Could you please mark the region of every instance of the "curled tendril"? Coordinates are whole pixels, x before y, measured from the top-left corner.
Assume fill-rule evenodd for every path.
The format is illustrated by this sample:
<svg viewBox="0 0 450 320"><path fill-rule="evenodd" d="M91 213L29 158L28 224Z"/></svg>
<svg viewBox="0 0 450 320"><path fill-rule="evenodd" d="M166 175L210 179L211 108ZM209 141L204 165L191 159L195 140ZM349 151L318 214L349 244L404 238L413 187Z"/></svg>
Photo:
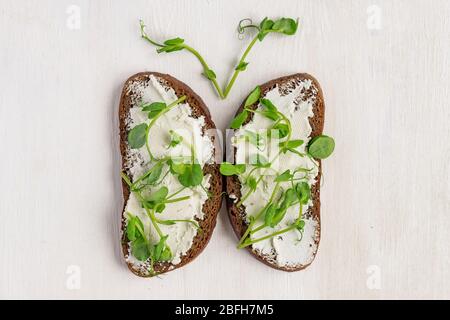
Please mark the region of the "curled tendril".
<svg viewBox="0 0 450 320"><path fill-rule="evenodd" d="M300 237L301 238L297 239L297 243L301 242L303 238L303 230L299 230L300 236Z"/></svg>
<svg viewBox="0 0 450 320"><path fill-rule="evenodd" d="M253 24L253 22L250 18L246 18L241 20L240 19L237 30L238 32L238 37L241 41L244 37L246 27L247 28L255 28L259 30L259 27Z"/></svg>

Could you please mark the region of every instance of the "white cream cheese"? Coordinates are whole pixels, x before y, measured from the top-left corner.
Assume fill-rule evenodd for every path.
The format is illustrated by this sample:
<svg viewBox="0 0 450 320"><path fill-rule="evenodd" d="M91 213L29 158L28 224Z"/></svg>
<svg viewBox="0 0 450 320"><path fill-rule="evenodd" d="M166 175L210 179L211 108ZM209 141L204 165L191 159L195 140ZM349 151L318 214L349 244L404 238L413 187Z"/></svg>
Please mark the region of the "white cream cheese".
<svg viewBox="0 0 450 320"><path fill-rule="evenodd" d="M186 103L181 103L160 117L151 128L149 132L149 146L154 158L184 156L191 157L191 143L194 147L197 160L202 167L212 160L213 144L210 137L203 133L206 119L202 116L195 119L192 115L192 108ZM163 79L150 75L147 82L139 81L132 82L127 89L132 102L132 106L127 119L128 130L142 123L150 123L146 113L142 112L141 103L163 102L168 105L178 99L173 89L167 86ZM205 189L199 186L192 188L186 188L175 197L189 196L188 200L166 204L165 210L161 213L154 213L159 220L184 220L203 219L204 215L202 208L209 195L205 192L209 187L209 175L205 175L202 185ZM175 265L181 262L181 258L191 248L193 240L197 233L197 229L192 223L178 222L172 225L159 225L162 232L168 235L166 245L171 249L173 256L171 263ZM127 150L129 156L124 162L132 182L153 166L145 144L142 148ZM137 216L142 220L146 234L148 234L151 243L159 242L159 237L148 216L133 193L131 193L125 207L125 211ZM162 171L163 181L149 191L157 190L163 186L168 188L170 195L183 188L176 176L170 173L164 176L169 169L166 163ZM146 273L148 262L140 262L129 252L126 260ZM170 130L182 136L182 141L177 146L168 148L171 139Z"/></svg>
<svg viewBox="0 0 450 320"><path fill-rule="evenodd" d="M294 229L286 233L253 244L252 249L260 254L270 257L278 266L293 267L310 264L317 249L316 241L319 236L318 221L307 212L312 205L311 199L308 204L303 206L303 218L305 222L302 235L298 230ZM312 129L308 119L314 116L313 107L317 94L317 90L309 79L298 82L293 81L288 88L277 86L266 93L265 98L270 100L289 120L292 126L292 133L291 140L299 139L304 141L303 145L295 149L302 153L306 153L305 149L309 141ZM257 179L262 175L262 180L258 185L256 191L251 193L249 197L243 201L247 223L250 216L256 216L268 203L275 185L274 178L288 169L292 172L298 168L306 168L311 169L307 182L311 186L316 183L318 172L317 165L308 157L301 157L291 152L281 153L270 169L257 169L252 175ZM271 139L270 148L266 142L266 147L258 147L245 141L243 137L247 131L261 133L273 126L273 121L255 112L251 121L235 132L232 142L236 149L236 163L248 163L250 156L258 153L263 154L270 162L278 152L278 143L284 139ZM283 220L273 228L267 227L250 235L251 240L260 238L290 226L297 218L299 214L299 204L289 207ZM253 167L247 164L245 173L239 176L241 184L241 196L246 195L250 189L245 183L245 178ZM281 188L285 190L290 187L290 182L280 183ZM313 93L310 97L303 96L308 89ZM264 217L260 217L255 226L262 224ZM303 177L305 173L297 173L296 177Z"/></svg>

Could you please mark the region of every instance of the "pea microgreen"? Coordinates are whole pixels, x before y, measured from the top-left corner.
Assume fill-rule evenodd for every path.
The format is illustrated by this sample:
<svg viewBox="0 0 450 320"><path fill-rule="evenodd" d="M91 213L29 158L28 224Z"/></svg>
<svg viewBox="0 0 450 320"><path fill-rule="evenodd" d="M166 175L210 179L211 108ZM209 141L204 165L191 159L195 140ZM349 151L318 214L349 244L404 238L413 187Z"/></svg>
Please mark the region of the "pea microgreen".
<svg viewBox="0 0 450 320"><path fill-rule="evenodd" d="M216 76L215 72L211 69L208 69L203 72L205 73L203 73L206 78L212 81L213 80L215 80L217 76Z"/></svg>
<svg viewBox="0 0 450 320"><path fill-rule="evenodd" d="M184 169L182 173L178 175L178 179L181 184L186 187L194 187L201 184L203 179L203 172L201 167L199 163L195 163L193 164L186 164L184 165Z"/></svg>
<svg viewBox="0 0 450 320"><path fill-rule="evenodd" d="M155 41L150 38L145 31L145 24L141 19L140 23L141 37L151 44L157 47L157 53L168 53L178 51L185 50L189 52L195 56L203 67L203 73L206 78L210 80L218 94L220 98L224 98L223 92L216 79L216 75L214 71L208 65L205 60L199 52L190 46L185 43L185 40L178 37L164 41L162 44Z"/></svg>
<svg viewBox="0 0 450 320"><path fill-rule="evenodd" d="M175 38L164 41L164 44L168 46L179 45L183 44L184 43L184 39L182 39L178 37L176 38Z"/></svg>
<svg viewBox="0 0 450 320"><path fill-rule="evenodd" d="M275 32L282 33L286 35L293 35L296 33L298 26L298 20L296 21L292 19L288 18L282 18L274 22L272 27L272 31Z"/></svg>
<svg viewBox="0 0 450 320"><path fill-rule="evenodd" d="M305 155L296 150L296 148L297 148L303 144L305 142L302 140L289 140L280 143L279 145L281 153L285 153L289 151L298 155L302 157Z"/></svg>
<svg viewBox="0 0 450 320"><path fill-rule="evenodd" d="M156 191L151 193L146 199L148 202L152 202L156 203L161 202L167 197L168 193L168 188L164 186L163 186Z"/></svg>
<svg viewBox="0 0 450 320"><path fill-rule="evenodd" d="M151 249L150 249L146 240L142 238L139 238L132 241L131 249L131 253L140 261L145 261L150 257L151 253Z"/></svg>
<svg viewBox="0 0 450 320"><path fill-rule="evenodd" d="M277 210L277 207L275 203L272 203L265 209L264 214L264 224L265 226L269 226L271 225Z"/></svg>
<svg viewBox="0 0 450 320"><path fill-rule="evenodd" d="M244 104L244 108L248 107L252 105L257 102L260 98L261 94L261 90L260 86L256 86L255 88L249 95L246 99L245 103Z"/></svg>
<svg viewBox="0 0 450 320"><path fill-rule="evenodd" d="M321 135L312 139L308 145L308 154L314 158L320 159L324 159L330 156L334 150L335 146L335 144L334 139L328 136L322 135Z"/></svg>
<svg viewBox="0 0 450 320"><path fill-rule="evenodd" d="M262 41L269 32L271 32L274 22L266 17L261 22L259 28L259 32L257 36L258 40Z"/></svg>
<svg viewBox="0 0 450 320"><path fill-rule="evenodd" d="M256 179L254 178L256 177L251 176L247 178L246 183L252 191L255 191L257 187L257 183L258 184Z"/></svg>
<svg viewBox="0 0 450 320"><path fill-rule="evenodd" d="M184 165L186 164L181 161L176 159L169 159L168 162L168 164L170 168L170 172L177 175L182 174L185 170L186 166Z"/></svg>
<svg viewBox="0 0 450 320"><path fill-rule="evenodd" d="M281 174L276 177L274 181L277 182L283 182L291 180L293 177L293 176L290 171L291 170L286 170Z"/></svg>
<svg viewBox="0 0 450 320"><path fill-rule="evenodd" d="M253 28L258 30L257 34L252 40L249 44L238 62L237 66L230 80L226 86L223 93L225 99L231 90L240 72L245 71L238 67L244 63L248 63L246 61L248 55L255 44L259 39L260 43L269 33L273 32L280 33L286 35L292 35L296 33L298 26L298 21L288 18L282 18L274 22L266 17L258 26L254 24L250 19L244 19L239 22L238 32L242 34L248 28ZM251 23L243 27L242 25L243 22L249 22Z"/></svg>
<svg viewBox="0 0 450 320"><path fill-rule="evenodd" d="M185 40L179 37L173 38L160 43L150 38L145 31L145 24L141 19L140 23L141 37L151 44L157 47L157 53L168 53L185 50L194 55L201 65L203 69L202 73L212 84L218 95L221 99L225 99L229 94L240 72L242 72L246 70L249 63L246 59L254 45L259 41L261 42L269 33L277 33L287 35L292 35L296 33L298 26L298 22L290 18L281 18L275 21L266 18L258 25L254 24L250 19L244 19L239 22L238 30L239 34L243 34L246 29L252 28L258 31L243 53L237 64L234 68L234 72L229 81L224 87L223 90L217 81L217 75L209 66L206 61L200 53L192 47L186 44ZM247 25L243 25L244 22L251 22Z"/></svg>
<svg viewBox="0 0 450 320"><path fill-rule="evenodd" d="M270 119L274 121L277 121L280 117L278 113L278 111L276 107L269 99L264 98L260 100L260 103L266 108L264 113L263 114Z"/></svg>
<svg viewBox="0 0 450 320"><path fill-rule="evenodd" d="M144 112L148 112L148 118L151 119L155 117L162 111L166 108L167 108L167 105L165 103L161 102L154 102L154 103L142 105L142 111Z"/></svg>
<svg viewBox="0 0 450 320"><path fill-rule="evenodd" d="M171 258L172 254L170 250L166 245L166 241L168 237L169 236L165 235L160 238L159 242L155 245L154 244L154 248L152 256L152 260L157 261L163 261L168 260Z"/></svg>
<svg viewBox="0 0 450 320"><path fill-rule="evenodd" d="M139 238L145 238L144 227L143 223L142 222L139 217L135 216L132 215L128 213L129 218L128 221L126 232L127 232L127 236L130 241L134 241Z"/></svg>
<svg viewBox="0 0 450 320"><path fill-rule="evenodd" d="M241 62L236 66L235 70L238 71L245 71L247 67L247 65L250 63L246 62L243 61Z"/></svg>
<svg viewBox="0 0 450 320"><path fill-rule="evenodd" d="M164 166L163 163L159 162L156 164L155 164L150 173L146 179L144 179L145 183L149 185L153 185L157 182L161 175L163 167Z"/></svg>
<svg viewBox="0 0 450 320"><path fill-rule="evenodd" d="M225 176L239 175L245 172L246 168L245 164L232 164L227 162L223 162L220 166L220 173Z"/></svg>
<svg viewBox="0 0 450 320"><path fill-rule="evenodd" d="M181 143L183 141L183 137L175 132L176 131L170 130L169 129L170 139L169 148L174 147Z"/></svg>
<svg viewBox="0 0 450 320"><path fill-rule="evenodd" d="M290 129L288 125L283 123L279 123L273 126L274 131L275 130L277 130L278 134L278 138L282 139L288 136Z"/></svg>
<svg viewBox="0 0 450 320"><path fill-rule="evenodd" d="M311 190L309 184L303 181L295 185L295 191L299 200L301 204L306 205L308 202L311 196Z"/></svg>
<svg viewBox="0 0 450 320"><path fill-rule="evenodd" d="M146 137L147 129L148 127L146 123L142 123L142 124L137 125L133 128L130 131L128 135L128 141L130 148L134 149L138 149L144 146L146 141Z"/></svg>
<svg viewBox="0 0 450 320"><path fill-rule="evenodd" d="M127 213L128 217L127 227L126 229L126 233L128 240L132 242L131 249L132 253L138 260L143 261L147 260L151 254L151 249L149 248L149 244L146 236L144 230L144 226L140 218L129 213Z"/></svg>
<svg viewBox="0 0 450 320"><path fill-rule="evenodd" d="M230 127L233 129L239 129L246 120L248 116L248 111L245 109L237 115L232 121Z"/></svg>

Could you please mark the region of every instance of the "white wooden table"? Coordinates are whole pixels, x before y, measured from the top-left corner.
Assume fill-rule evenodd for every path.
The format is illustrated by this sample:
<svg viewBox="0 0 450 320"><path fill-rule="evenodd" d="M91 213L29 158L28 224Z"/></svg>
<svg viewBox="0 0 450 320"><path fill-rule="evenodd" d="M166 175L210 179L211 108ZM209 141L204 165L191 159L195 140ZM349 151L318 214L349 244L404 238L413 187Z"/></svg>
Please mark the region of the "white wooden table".
<svg viewBox="0 0 450 320"><path fill-rule="evenodd" d="M377 0L365 1L246 1L238 0L216 1L93 1L83 0L25 1L1 0L0 17L0 174L0 298L238 298L296 299L313 298L450 298L450 73L450 1L399 1ZM334 156L325 162L325 183L322 190L322 240L316 261L306 271L290 274L278 272L259 263L246 253L235 249L236 240L223 209L211 242L198 259L186 267L157 279L143 280L128 272L120 256L118 228L122 203L119 172L117 110L121 86L128 76L146 70L169 73L190 85L208 104L218 128L225 129L242 99L255 85L276 77L300 71L316 75L323 87L327 106L325 131L336 138L337 146ZM294 37L271 36L255 46L249 57L248 71L240 75L228 101L219 101L201 74L201 68L191 55L183 52L161 55L139 38L138 18L144 19L155 38L182 37L203 54L224 83L249 40L239 41L235 30L239 20L248 17L258 20L266 16L299 16L301 23L300 32Z"/></svg>

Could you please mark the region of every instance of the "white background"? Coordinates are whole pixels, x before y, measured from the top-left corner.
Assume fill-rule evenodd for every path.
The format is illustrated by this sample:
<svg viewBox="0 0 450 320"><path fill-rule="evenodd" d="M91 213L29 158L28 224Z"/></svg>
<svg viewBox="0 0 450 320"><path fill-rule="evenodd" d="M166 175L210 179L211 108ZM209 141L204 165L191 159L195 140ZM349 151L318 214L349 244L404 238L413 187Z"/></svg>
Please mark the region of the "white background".
<svg viewBox="0 0 450 320"><path fill-rule="evenodd" d="M245 1L241 0L211 1L24 1L0 0L0 298L269 298L292 299L317 298L450 298L450 112L449 99L450 1L348 1ZM130 273L123 262L119 247L119 220L122 201L119 170L117 107L122 84L130 75L145 70L169 73L190 85L207 103L218 128L226 128L242 99L256 85L276 77L301 71L310 73L321 81L326 101L326 133L335 137L337 143L335 155L324 163L325 183L322 189L322 238L318 256L312 266L305 271L289 274L273 270L258 262L247 253L235 249L236 241L224 209L220 214L212 240L202 255L188 266L157 279L140 279ZM152 47L139 38L138 18L144 18L151 34L158 39L180 36L201 52L224 83L249 40L237 40L236 27L239 20L248 16L258 21L267 15L300 17L301 28L295 37L269 36L250 53L248 70L240 75L229 99L220 102L203 76L198 62L186 52L157 55ZM67 8L71 5L80 7L80 30L69 29ZM81 288L73 290L70 280L71 265L79 266ZM381 12L381 29L370 29L371 23L378 8Z"/></svg>

